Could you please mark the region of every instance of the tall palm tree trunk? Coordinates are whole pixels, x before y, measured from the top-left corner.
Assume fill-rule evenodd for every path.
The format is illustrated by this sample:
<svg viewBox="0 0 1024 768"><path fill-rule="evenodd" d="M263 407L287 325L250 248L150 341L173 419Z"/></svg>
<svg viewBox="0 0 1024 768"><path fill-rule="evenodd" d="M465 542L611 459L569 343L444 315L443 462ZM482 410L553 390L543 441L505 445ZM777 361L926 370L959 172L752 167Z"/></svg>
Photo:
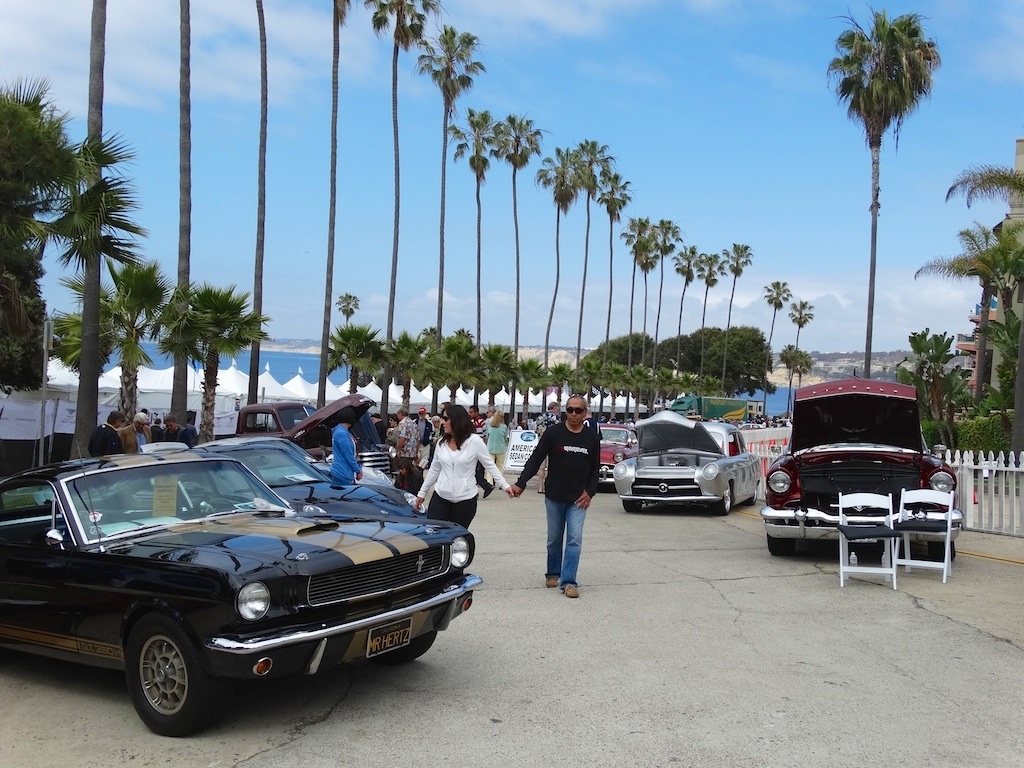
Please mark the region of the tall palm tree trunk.
<svg viewBox="0 0 1024 768"><path fill-rule="evenodd" d="M643 318L640 365L645 365L646 355L647 321L648 299L648 285L647 272L643 272L644 285Z"/></svg>
<svg viewBox="0 0 1024 768"><path fill-rule="evenodd" d="M204 375L200 424L198 432L198 442L207 442L213 439L214 433L214 420L216 397L216 389L220 360L218 351L212 348L207 354L204 363Z"/></svg>
<svg viewBox="0 0 1024 768"><path fill-rule="evenodd" d="M654 340L654 344L652 360L652 370L657 371L657 351L660 333L660 316L663 297L664 263L664 256L659 261L660 278L659 283L658 302Z"/></svg>
<svg viewBox="0 0 1024 768"><path fill-rule="evenodd" d="M768 371L772 369L773 355L771 345L774 331L774 327L778 310L773 310L773 316L770 328L770 332L768 340L768 352L766 362L766 370L763 385L763 392L762 415L767 416L767 382Z"/></svg>
<svg viewBox="0 0 1024 768"><path fill-rule="evenodd" d="M737 278L734 276L727 315L727 324L723 346L723 359L721 380L724 388L726 379L726 375L728 352L729 335L731 327L731 314L733 303Z"/></svg>
<svg viewBox="0 0 1024 768"><path fill-rule="evenodd" d="M979 325L976 335L977 339L976 352L974 405L980 404L984 394L984 383L988 381L987 370L987 360L988 352L987 347L988 331L990 319L990 309L992 293L990 284L983 281L982 302L979 315Z"/></svg>
<svg viewBox="0 0 1024 768"><path fill-rule="evenodd" d="M340 34L341 21L336 3L334 7L333 20L331 129L330 145L329 198L327 248L325 270L325 287L321 334L320 364L318 378L317 408L323 407L326 403L327 363L330 352L330 325L332 310L336 223L337 191L337 149L339 86Z"/></svg>
<svg viewBox="0 0 1024 768"><path fill-rule="evenodd" d="M602 362L603 367L607 369L608 359L608 349L610 341L610 332L612 308L614 279L614 224L612 218L609 216L609 291L605 341ZM601 389L599 407L601 413L604 409L604 386Z"/></svg>
<svg viewBox="0 0 1024 768"><path fill-rule="evenodd" d="M556 245L555 249L556 259L556 270L551 307L550 310L545 339L544 358L544 367L548 368L549 360L550 335L560 282L560 213L561 209L556 205Z"/></svg>
<svg viewBox="0 0 1024 768"><path fill-rule="evenodd" d="M443 121L442 154L440 181L439 260L438 297L437 316L435 330L435 343L440 346L443 335L442 331L445 270L445 229L446 207L446 178L450 115L451 107L445 103ZM480 324L479 295L480 272L479 255L479 245L478 243L477 286L477 349L479 353ZM477 195L477 202L479 207L479 189ZM479 220L478 222L478 239L479 237Z"/></svg>
<svg viewBox="0 0 1024 768"><path fill-rule="evenodd" d="M475 196L477 210L476 225L476 313L476 343L477 355L480 356L482 333L482 216L481 183L477 177Z"/></svg>
<svg viewBox="0 0 1024 768"><path fill-rule="evenodd" d="M701 337L701 351L699 367L698 382L698 387L702 386L703 380L705 349L705 336L706 316L707 302L710 285L706 285L704 304L702 314Z"/></svg>
<svg viewBox="0 0 1024 768"><path fill-rule="evenodd" d="M677 328L677 334L676 367L677 372L681 371L681 324L683 313L683 307L687 285L685 284L681 295Z"/></svg>
<svg viewBox="0 0 1024 768"><path fill-rule="evenodd" d="M75 433L72 455L86 456L89 439L96 426L98 413L98 381L100 374L99 351L101 258L87 259L83 266L83 288L80 381L77 400ZM91 19L90 60L87 130L89 142L98 142L102 139L103 123L106 7L106 0L94 0Z"/></svg>
<svg viewBox="0 0 1024 768"><path fill-rule="evenodd" d="M519 361L521 286L520 238L517 202L517 168L512 166L512 191L515 257L515 310L513 360L516 366ZM514 377L511 382L509 391L511 416L513 423L517 422L514 410L516 387ZM524 421L528 412L524 410L523 415Z"/></svg>
<svg viewBox="0 0 1024 768"><path fill-rule="evenodd" d="M179 216L177 285L182 290L188 285L190 277L191 227L191 118L190 49L191 45L190 20L190 0L180 0L180 56L179 79ZM187 399L187 375L188 359L183 355L175 355L172 381L171 412L181 419L186 419Z"/></svg>
<svg viewBox="0 0 1024 768"><path fill-rule="evenodd" d="M392 106L393 128L394 180L393 250L392 255L388 314L386 327L385 358L383 369L382 394L380 408L380 414L388 413L388 397L391 380L391 365L388 358L394 340L394 314L397 291L397 277L399 250L400 204L400 165L397 81L398 75L399 46L397 41L393 47L392 66Z"/></svg>
<svg viewBox="0 0 1024 768"><path fill-rule="evenodd" d="M581 348L582 332L586 294L586 287L588 270L589 254L589 239L591 223L590 202L590 197L588 194L586 202L585 244L581 291L580 311L575 359L575 367L579 367Z"/></svg>
<svg viewBox="0 0 1024 768"><path fill-rule="evenodd" d="M879 136L877 143L873 138L870 145L872 168L872 201L870 209L871 214L870 253L866 330L865 352L863 376L867 379L871 379L871 366L876 269L878 217L879 213L880 165L880 151L881 141Z"/></svg>
<svg viewBox="0 0 1024 768"><path fill-rule="evenodd" d="M633 328L635 293L635 281L637 265L634 258L632 272L630 301L629 322L629 333L627 343L627 369L632 369L633 355ZM631 391L627 386L626 390L624 412L629 413L629 402Z"/></svg>
<svg viewBox="0 0 1024 768"><path fill-rule="evenodd" d="M252 302L253 311L258 314L262 314L266 203L266 162L268 107L268 81L267 42L263 0L256 0L260 47L261 90L258 159L257 216L254 270L254 284ZM247 402L251 404L257 402L260 370L260 340L252 343L250 354L249 376Z"/></svg>

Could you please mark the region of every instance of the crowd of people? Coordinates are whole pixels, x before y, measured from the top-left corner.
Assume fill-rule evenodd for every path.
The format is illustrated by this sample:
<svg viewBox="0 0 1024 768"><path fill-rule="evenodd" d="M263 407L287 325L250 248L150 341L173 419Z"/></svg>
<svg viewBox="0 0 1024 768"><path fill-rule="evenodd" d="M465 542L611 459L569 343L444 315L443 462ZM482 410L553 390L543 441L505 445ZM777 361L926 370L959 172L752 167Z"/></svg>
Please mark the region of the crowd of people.
<svg viewBox="0 0 1024 768"><path fill-rule="evenodd" d="M183 427L175 416L169 414L163 419L150 417L148 410L142 409L128 423L124 414L116 410L109 413L106 421L95 429L90 438L88 449L90 455L95 457L116 454L139 454L144 445L160 442L181 442L191 448L198 442L198 434L194 424L194 417L191 415Z"/></svg>

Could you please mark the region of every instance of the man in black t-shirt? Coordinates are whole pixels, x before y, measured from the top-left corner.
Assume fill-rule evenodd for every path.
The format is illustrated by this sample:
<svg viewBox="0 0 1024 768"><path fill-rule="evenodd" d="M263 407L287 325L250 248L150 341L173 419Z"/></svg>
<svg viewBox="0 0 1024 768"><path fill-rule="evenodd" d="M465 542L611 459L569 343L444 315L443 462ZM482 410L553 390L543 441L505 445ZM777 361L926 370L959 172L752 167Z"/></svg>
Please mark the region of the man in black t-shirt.
<svg viewBox="0 0 1024 768"><path fill-rule="evenodd" d="M544 582L548 588L560 587L568 598L579 597L577 573L581 549L583 524L592 498L597 492L600 461L600 440L594 430L584 426L583 422L588 406L582 397L573 396L567 402L564 422L547 427L512 489L512 495L518 497L531 477L536 474L544 460L548 458L548 469L545 487L545 504L547 520L547 567Z"/></svg>

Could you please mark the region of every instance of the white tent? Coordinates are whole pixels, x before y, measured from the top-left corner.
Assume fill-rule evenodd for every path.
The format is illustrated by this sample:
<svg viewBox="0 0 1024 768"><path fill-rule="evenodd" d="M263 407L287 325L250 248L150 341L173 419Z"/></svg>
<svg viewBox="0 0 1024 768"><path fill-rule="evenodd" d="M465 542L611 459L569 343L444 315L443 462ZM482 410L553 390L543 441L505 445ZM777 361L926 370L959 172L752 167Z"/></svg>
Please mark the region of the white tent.
<svg viewBox="0 0 1024 768"><path fill-rule="evenodd" d="M248 392L249 375L239 370L234 359L231 365L228 369L222 369L218 370L217 383L217 390L219 394L232 394L238 396L246 396Z"/></svg>
<svg viewBox="0 0 1024 768"><path fill-rule="evenodd" d="M269 363L267 363L264 372L259 375L257 389L257 398L259 402L274 401L286 401L295 399L295 393L280 383L271 375Z"/></svg>

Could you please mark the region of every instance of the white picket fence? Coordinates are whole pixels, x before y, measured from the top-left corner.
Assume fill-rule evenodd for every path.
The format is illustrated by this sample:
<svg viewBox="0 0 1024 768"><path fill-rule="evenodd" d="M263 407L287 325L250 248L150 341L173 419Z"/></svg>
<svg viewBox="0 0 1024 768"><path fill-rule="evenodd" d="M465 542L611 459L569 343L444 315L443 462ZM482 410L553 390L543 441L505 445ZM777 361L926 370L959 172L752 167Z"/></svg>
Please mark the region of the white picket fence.
<svg viewBox="0 0 1024 768"><path fill-rule="evenodd" d="M945 460L955 471L957 478L957 504L965 516L965 527L969 530L1013 536L1024 537L1024 500L1021 495L1024 484L1024 452L1015 463L1012 455L992 454L984 455L958 451L946 453ZM770 465L788 446L790 428L779 429L745 430L744 435L750 452L762 461L762 475L759 488L759 498L764 499L765 483L764 474Z"/></svg>

